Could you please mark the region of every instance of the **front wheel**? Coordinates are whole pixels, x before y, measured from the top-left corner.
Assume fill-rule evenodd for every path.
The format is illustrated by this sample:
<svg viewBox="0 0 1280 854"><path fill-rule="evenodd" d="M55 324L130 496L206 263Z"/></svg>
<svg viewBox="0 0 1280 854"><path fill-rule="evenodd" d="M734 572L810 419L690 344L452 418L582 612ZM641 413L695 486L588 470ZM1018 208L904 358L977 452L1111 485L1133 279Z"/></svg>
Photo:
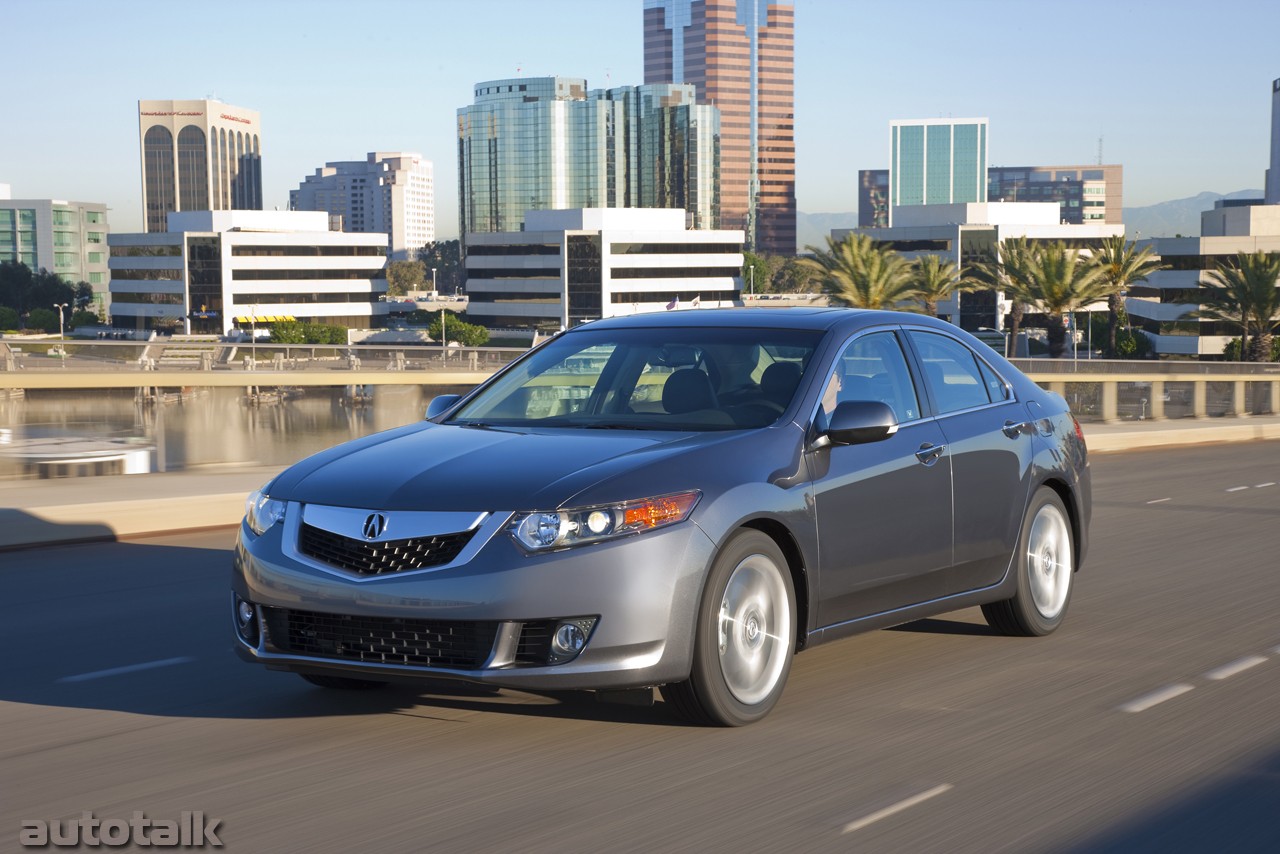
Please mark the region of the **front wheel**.
<svg viewBox="0 0 1280 854"><path fill-rule="evenodd" d="M1065 506L1058 494L1048 487L1042 487L1035 494L1024 519L1014 564L1017 581L1016 594L1009 599L981 606L984 616L991 627L1006 635L1025 636L1042 636L1053 632L1063 621L1071 595L1075 566L1071 526Z"/></svg>
<svg viewBox="0 0 1280 854"><path fill-rule="evenodd" d="M708 578L695 627L693 662L689 681L663 686L663 697L689 719L712 725L740 726L763 718L776 704L788 677L795 646L796 604L792 581L785 558L774 541L759 531L747 530L734 535L718 555Z"/></svg>

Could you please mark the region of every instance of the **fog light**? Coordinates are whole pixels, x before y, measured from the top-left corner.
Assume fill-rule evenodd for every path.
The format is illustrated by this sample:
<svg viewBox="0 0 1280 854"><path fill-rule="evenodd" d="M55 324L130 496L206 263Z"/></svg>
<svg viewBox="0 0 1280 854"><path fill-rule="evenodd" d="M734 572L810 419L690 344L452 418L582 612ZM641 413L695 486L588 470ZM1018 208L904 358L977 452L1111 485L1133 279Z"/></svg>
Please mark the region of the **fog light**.
<svg viewBox="0 0 1280 854"><path fill-rule="evenodd" d="M552 646L556 657L565 657L576 656L581 650L585 644L586 638L584 633L578 625L570 623L571 624L561 624L557 629L554 636Z"/></svg>
<svg viewBox="0 0 1280 854"><path fill-rule="evenodd" d="M259 640L259 630L256 609L252 604L242 599L237 594L234 598L234 614L237 633L241 640L250 646L257 648Z"/></svg>

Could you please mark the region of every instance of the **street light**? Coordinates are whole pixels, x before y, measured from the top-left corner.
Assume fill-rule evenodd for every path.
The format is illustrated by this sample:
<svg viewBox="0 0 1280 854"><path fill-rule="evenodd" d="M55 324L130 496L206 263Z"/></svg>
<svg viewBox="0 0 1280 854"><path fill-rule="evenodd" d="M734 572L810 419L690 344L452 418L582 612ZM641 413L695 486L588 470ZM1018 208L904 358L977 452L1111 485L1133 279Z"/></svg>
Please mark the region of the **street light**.
<svg viewBox="0 0 1280 854"><path fill-rule="evenodd" d="M59 323L59 337L61 340L64 336L63 328L64 326L64 309L68 307L69 304L64 303L62 304L54 304L54 307L58 309Z"/></svg>
<svg viewBox="0 0 1280 854"><path fill-rule="evenodd" d="M436 266L431 268L432 274L432 290L435 295L435 299L439 299L439 293L437 287L437 270Z"/></svg>

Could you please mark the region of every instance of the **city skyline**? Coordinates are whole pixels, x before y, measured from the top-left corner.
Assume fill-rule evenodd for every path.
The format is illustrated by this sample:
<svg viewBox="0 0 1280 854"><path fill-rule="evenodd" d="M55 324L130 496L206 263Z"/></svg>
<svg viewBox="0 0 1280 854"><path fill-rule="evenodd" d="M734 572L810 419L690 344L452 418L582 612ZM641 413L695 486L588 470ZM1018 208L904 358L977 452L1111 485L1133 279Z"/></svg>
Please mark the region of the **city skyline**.
<svg viewBox="0 0 1280 854"><path fill-rule="evenodd" d="M438 238L457 236L456 109L470 102L475 82L511 76L584 76L592 89L643 83L643 0L479 0L473 4L373 2L359 8L396 27L338 27L350 5L331 2L224 3L221 10L253 9L251 29L242 15L206 16L198 8L140 1L112 8L110 16L80 14L87 2L53 0L7 8L13 65L34 71L6 94L6 114L23 117L21 132L0 136L0 182L11 184L13 197L84 199L109 205L113 230L134 231L143 227L136 101L213 97L257 111L269 142L262 164L264 209L287 207L288 192L323 162L359 158L369 150L411 150L436 163ZM1280 24L1280 11L1259 3L1225 0L1209 15L1192 2L1073 3L1068 23L1049 5L996 0L968 4L969 14L955 17L951 3L923 2L849 4L824 0L795 0L797 200L804 213L855 211L858 171L888 165L884 128L892 119L982 115L992 122L991 164L1096 162L1101 136L1104 161L1125 166L1125 203L1134 207L1210 191L1261 189L1269 159L1272 81L1280 75L1269 41ZM191 37L152 39L158 20ZM44 37L53 28L58 33L57 63ZM93 68L91 97L82 96L86 67ZM906 43L890 37L912 23Z"/></svg>

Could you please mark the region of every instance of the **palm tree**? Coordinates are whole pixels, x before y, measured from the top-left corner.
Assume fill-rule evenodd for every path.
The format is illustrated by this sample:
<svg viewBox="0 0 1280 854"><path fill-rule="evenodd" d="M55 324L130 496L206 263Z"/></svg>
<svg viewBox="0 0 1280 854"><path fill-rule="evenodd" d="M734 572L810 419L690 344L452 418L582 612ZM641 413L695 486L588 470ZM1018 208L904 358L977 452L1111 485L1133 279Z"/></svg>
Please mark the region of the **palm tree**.
<svg viewBox="0 0 1280 854"><path fill-rule="evenodd" d="M970 291L980 286L980 282L966 275L964 270L936 255L921 255L911 264L911 273L915 288L914 299L919 302L925 314L936 318L938 302L950 299L953 293Z"/></svg>
<svg viewBox="0 0 1280 854"><path fill-rule="evenodd" d="M915 289L907 262L893 249L875 242L869 236L851 233L840 243L828 237L826 252L811 246L805 247L814 253L814 258L800 259L799 264L815 273L819 284L835 304L861 308L888 309L914 297Z"/></svg>
<svg viewBox="0 0 1280 854"><path fill-rule="evenodd" d="M1234 264L1222 263L1205 277L1206 292L1201 309L1189 315L1238 324L1242 330L1242 359L1258 362L1270 361L1273 334L1280 321L1280 290L1277 286L1280 275L1280 254L1265 252L1244 253L1240 251ZM1243 345L1249 341L1252 330L1252 340L1247 348Z"/></svg>
<svg viewBox="0 0 1280 854"><path fill-rule="evenodd" d="M1102 268L1104 277L1110 288L1108 296L1108 327L1106 353L1109 359L1117 357L1117 332L1123 307L1123 293L1136 283L1147 279L1150 274L1165 267L1148 246L1138 250L1133 242L1126 242L1124 236L1118 235L1104 240L1102 246L1093 252L1093 261Z"/></svg>
<svg viewBox="0 0 1280 854"><path fill-rule="evenodd" d="M979 287L1003 293L1005 298L1010 301L1009 319L1006 325L1008 333L1006 355L1016 354L1016 344L1025 310L1025 304L1034 300L1027 284L1027 268L1034 250L1024 237L1004 240L1000 245L989 250L984 258L972 265L975 281Z"/></svg>
<svg viewBox="0 0 1280 854"><path fill-rule="evenodd" d="M1061 240L1051 243L1035 245L1023 274L1031 300L1047 317L1048 346L1051 358L1062 358L1067 352L1065 318L1069 313L1108 295L1111 285L1104 277L1104 270L1082 252L1068 248Z"/></svg>

